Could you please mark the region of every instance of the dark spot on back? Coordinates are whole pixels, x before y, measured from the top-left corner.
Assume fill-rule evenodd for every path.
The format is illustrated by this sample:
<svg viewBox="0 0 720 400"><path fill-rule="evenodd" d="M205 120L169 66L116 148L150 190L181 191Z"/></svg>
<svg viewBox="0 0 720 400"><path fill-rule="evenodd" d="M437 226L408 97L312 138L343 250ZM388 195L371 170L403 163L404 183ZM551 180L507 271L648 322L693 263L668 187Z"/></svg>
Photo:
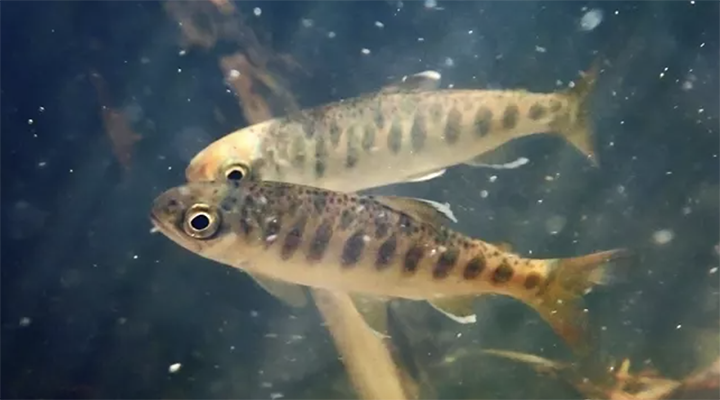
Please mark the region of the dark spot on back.
<svg viewBox="0 0 720 400"><path fill-rule="evenodd" d="M419 151L423 149L427 135L427 125L425 117L422 109L418 109L416 112L411 129L410 135L412 150Z"/></svg>
<svg viewBox="0 0 720 400"><path fill-rule="evenodd" d="M447 277L454 266L457 262L459 254L458 250L453 248L447 250L440 255L435 266L433 270L433 277L437 279L442 279Z"/></svg>
<svg viewBox="0 0 720 400"><path fill-rule="evenodd" d="M502 120L502 127L508 130L513 129L517 126L519 115L519 111L518 106L514 104L509 104L505 109L503 113Z"/></svg>
<svg viewBox="0 0 720 400"><path fill-rule="evenodd" d="M547 111L544 105L543 105L539 103L534 103L530 108L529 110L528 117L533 120L538 120L542 118L546 115Z"/></svg>
<svg viewBox="0 0 720 400"><path fill-rule="evenodd" d="M488 108L482 106L476 111L474 119L474 123L475 131L478 136L483 137L487 135L491 130L493 114Z"/></svg>
<svg viewBox="0 0 720 400"><path fill-rule="evenodd" d="M315 209L318 213L322 213L324 211L327 204L327 195L324 193L315 193L313 196L313 205Z"/></svg>
<svg viewBox="0 0 720 400"><path fill-rule="evenodd" d="M412 219L408 216L404 214L400 214L398 221L398 226L401 232L402 232L407 235L411 234L413 230L413 223Z"/></svg>
<svg viewBox="0 0 720 400"><path fill-rule="evenodd" d="M365 232L361 230L356 232L347 239L344 245L341 260L342 265L346 267L352 267L360 261L365 245Z"/></svg>
<svg viewBox="0 0 720 400"><path fill-rule="evenodd" d="M333 235L332 223L326 219L316 230L313 239L312 239L308 253L308 260L313 261L318 261L322 259Z"/></svg>
<svg viewBox="0 0 720 400"><path fill-rule="evenodd" d="M388 219L387 213L382 212L375 217L375 224L376 230L375 234L376 238L381 239L385 237L388 233L390 228L389 217Z"/></svg>
<svg viewBox="0 0 720 400"><path fill-rule="evenodd" d="M364 129L362 141L362 147L364 151L369 152L374 148L375 144L376 128L368 124Z"/></svg>
<svg viewBox="0 0 720 400"><path fill-rule="evenodd" d="M399 120L395 120L392 124L389 135L388 134L387 144L392 153L396 154L400 152L402 145L402 126Z"/></svg>
<svg viewBox="0 0 720 400"><path fill-rule="evenodd" d="M376 268L380 270L384 269L390 265L395 254L397 249L397 239L395 234L394 234L383 243L378 250L377 255L376 264Z"/></svg>
<svg viewBox="0 0 720 400"><path fill-rule="evenodd" d="M526 278L524 282L524 287L529 290L531 290L537 287L540 283L542 278L541 278L539 274L535 273L530 273Z"/></svg>
<svg viewBox="0 0 720 400"><path fill-rule="evenodd" d="M281 258L285 260L289 259L301 245L304 232L307 221L307 215L301 215L292 227L286 236L284 240L281 252Z"/></svg>
<svg viewBox="0 0 720 400"><path fill-rule="evenodd" d="M480 254L473 258L466 264L465 269L463 273L463 277L468 280L477 278L482 273L486 266L484 255Z"/></svg>
<svg viewBox="0 0 720 400"><path fill-rule="evenodd" d="M507 260L503 260L499 267L495 270L492 276L492 282L499 284L505 283L512 279L514 272L513 268L507 263Z"/></svg>
<svg viewBox="0 0 720 400"><path fill-rule="evenodd" d="M340 221L340 226L341 230L347 230L351 225L354 220L354 216L352 212L348 209L344 209L341 214Z"/></svg>
<svg viewBox="0 0 720 400"><path fill-rule="evenodd" d="M409 249L405 255L403 266L405 272L409 273L413 273L417 271L419 265L424 255L424 249L419 245L415 244Z"/></svg>
<svg viewBox="0 0 720 400"><path fill-rule="evenodd" d="M447 118L445 126L444 137L445 141L449 144L453 144L457 142L461 133L462 127L462 113L454 107L450 111Z"/></svg>

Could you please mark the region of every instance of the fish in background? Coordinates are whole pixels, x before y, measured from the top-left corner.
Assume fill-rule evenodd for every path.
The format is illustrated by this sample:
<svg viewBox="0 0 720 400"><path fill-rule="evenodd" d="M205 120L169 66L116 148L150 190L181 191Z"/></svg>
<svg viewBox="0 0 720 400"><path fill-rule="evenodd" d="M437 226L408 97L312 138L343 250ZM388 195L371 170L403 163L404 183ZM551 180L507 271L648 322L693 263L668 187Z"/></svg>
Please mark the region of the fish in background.
<svg viewBox="0 0 720 400"><path fill-rule="evenodd" d="M408 198L388 196L363 196L277 182L247 180L241 183L224 181L191 183L170 189L157 197L149 216L157 229L179 245L201 256L246 271L266 290L292 305L301 306L307 302L302 285L350 293L357 307L371 327L381 334L387 331L386 299L397 298L425 301L460 323L476 322L471 302L476 296L491 293L510 296L534 308L577 353L586 354L589 349L586 314L581 296L596 285L611 281L611 262L628 253L619 249L568 258L538 259L523 258L498 246L457 233L445 227L446 216L427 203Z"/></svg>
<svg viewBox="0 0 720 400"><path fill-rule="evenodd" d="M595 164L597 160L593 149L588 100L596 81L599 62L569 89L548 93L536 93L523 90L481 90L439 89L440 74L432 70L405 77L402 81L374 93L292 113L288 116L267 120L230 133L209 145L193 158L186 170L187 181L240 180L249 175L260 179L307 185L337 191L350 192L404 182L429 180L442 175L448 167L458 164L487 167L489 152L517 138L545 132L557 132ZM523 158L507 164L492 162L506 168L515 168L529 161Z"/></svg>

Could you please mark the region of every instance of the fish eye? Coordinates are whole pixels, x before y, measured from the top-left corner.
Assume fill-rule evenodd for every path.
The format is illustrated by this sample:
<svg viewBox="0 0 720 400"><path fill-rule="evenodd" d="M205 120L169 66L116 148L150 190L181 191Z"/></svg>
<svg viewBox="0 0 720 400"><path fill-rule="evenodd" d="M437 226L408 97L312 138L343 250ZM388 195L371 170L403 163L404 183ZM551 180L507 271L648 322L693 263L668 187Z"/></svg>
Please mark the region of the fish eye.
<svg viewBox="0 0 720 400"><path fill-rule="evenodd" d="M225 178L231 181L239 182L246 177L249 173L250 168L246 164L240 163L234 163L227 166L224 170L224 174Z"/></svg>
<svg viewBox="0 0 720 400"><path fill-rule="evenodd" d="M186 213L184 225L184 230L186 234L194 238L201 239L207 239L214 235L218 229L220 221L220 217L218 213L205 204L196 204L189 209Z"/></svg>

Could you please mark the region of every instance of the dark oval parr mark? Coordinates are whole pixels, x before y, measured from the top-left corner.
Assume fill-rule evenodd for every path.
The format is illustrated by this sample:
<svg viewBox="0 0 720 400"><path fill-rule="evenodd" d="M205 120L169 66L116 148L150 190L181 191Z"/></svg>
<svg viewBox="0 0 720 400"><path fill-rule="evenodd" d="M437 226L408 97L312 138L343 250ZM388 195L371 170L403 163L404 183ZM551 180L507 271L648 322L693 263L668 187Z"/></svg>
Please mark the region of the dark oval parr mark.
<svg viewBox="0 0 720 400"><path fill-rule="evenodd" d="M365 245L365 235L364 231L358 231L348 238L344 244L341 258L341 262L344 267L352 267L360 261Z"/></svg>
<svg viewBox="0 0 720 400"><path fill-rule="evenodd" d="M474 121L474 125L476 133L479 137L483 137L490 133L493 115L491 111L487 107L481 106L477 111L475 115Z"/></svg>
<svg viewBox="0 0 720 400"><path fill-rule="evenodd" d="M318 261L322 259L333 235L332 223L329 221L323 221L321 225L318 227L312 240L310 246L308 253L308 259L311 261Z"/></svg>
<svg viewBox="0 0 720 400"><path fill-rule="evenodd" d="M442 279L447 277L457 262L459 253L457 249L448 249L440 255L435 266L433 270L433 277L436 279Z"/></svg>
<svg viewBox="0 0 720 400"><path fill-rule="evenodd" d="M486 266L485 259L483 255L478 255L470 260L466 265L463 274L464 279L474 279L481 275L484 270Z"/></svg>
<svg viewBox="0 0 720 400"><path fill-rule="evenodd" d="M502 125L504 129L508 130L513 129L517 126L519 115L519 111L518 106L514 104L509 104L506 108L503 113L502 120Z"/></svg>
<svg viewBox="0 0 720 400"><path fill-rule="evenodd" d="M397 248L397 239L395 234L394 234L382 244L378 250L376 262L376 269L381 270L387 268L391 264L396 252Z"/></svg>

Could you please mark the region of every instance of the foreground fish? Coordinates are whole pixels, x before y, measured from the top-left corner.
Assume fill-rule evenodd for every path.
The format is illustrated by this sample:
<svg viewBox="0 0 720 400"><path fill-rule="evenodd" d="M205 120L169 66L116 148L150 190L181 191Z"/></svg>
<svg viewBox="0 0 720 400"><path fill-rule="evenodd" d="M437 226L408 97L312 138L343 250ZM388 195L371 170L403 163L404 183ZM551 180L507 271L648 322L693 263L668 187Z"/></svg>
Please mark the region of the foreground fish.
<svg viewBox="0 0 720 400"><path fill-rule="evenodd" d="M511 296L533 307L571 346L580 351L587 350L586 321L581 296L594 285L607 282L610 277L606 262L622 254L622 250L612 250L568 259L528 259L504 251L498 246L464 236L443 226L445 216L426 203L402 197L367 197L275 182L247 180L243 183L197 182L170 189L156 198L150 217L158 230L183 247L204 257L248 272L267 290L294 305L304 305L304 291L297 284L353 293L357 305L372 327L381 332L385 330L384 305L381 300L386 296L426 301L460 322L474 322L471 299L478 294L493 293Z"/></svg>
<svg viewBox="0 0 720 400"><path fill-rule="evenodd" d="M223 179L239 180L250 173L260 179L315 186L330 190L349 192L401 182L427 180L442 175L447 167L461 163L477 166L488 166L482 155L514 139L542 132L557 132L594 162L595 156L592 148L587 99L594 85L597 71L596 66L570 89L552 93L533 93L522 90L438 90L440 75L436 72L428 71L407 77L401 83L386 88L376 93L303 111L287 117L273 119L238 130L216 141L197 154L186 169L187 181L207 181ZM511 162L509 167L525 164L527 159Z"/></svg>

